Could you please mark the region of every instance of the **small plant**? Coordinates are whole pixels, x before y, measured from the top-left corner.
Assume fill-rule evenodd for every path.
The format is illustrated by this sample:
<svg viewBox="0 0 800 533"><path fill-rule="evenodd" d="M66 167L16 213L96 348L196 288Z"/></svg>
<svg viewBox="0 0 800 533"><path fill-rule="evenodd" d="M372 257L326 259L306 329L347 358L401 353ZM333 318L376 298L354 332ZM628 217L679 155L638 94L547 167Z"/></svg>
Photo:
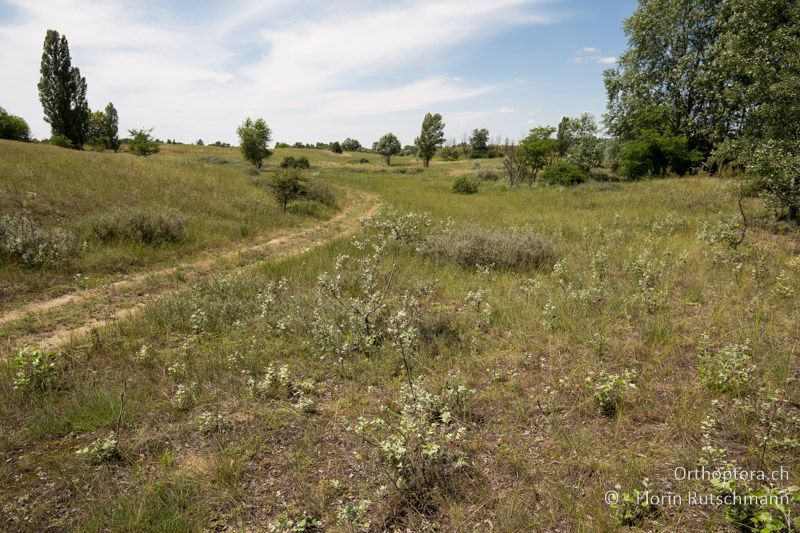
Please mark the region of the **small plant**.
<svg viewBox="0 0 800 533"><path fill-rule="evenodd" d="M219 414L215 415L207 411L203 411L197 418L198 429L205 434L212 434L217 432L224 426L224 417Z"/></svg>
<svg viewBox="0 0 800 533"><path fill-rule="evenodd" d="M585 380L588 388L593 394L599 405L603 416L612 417L617 413L625 398L625 394L627 390L636 388L634 381L636 377L636 372L627 370L622 374L614 374L601 371L597 374L593 372L589 372Z"/></svg>
<svg viewBox="0 0 800 533"><path fill-rule="evenodd" d="M14 359L16 371L13 381L14 389L29 393L41 393L50 391L60 374L60 370L55 363L53 353L36 347L26 347L19 351Z"/></svg>
<svg viewBox="0 0 800 533"><path fill-rule="evenodd" d="M368 513L371 501L362 499L357 502L351 501L345 502L339 509L337 515L337 520L338 524L349 529L351 531L365 531L369 530L371 523Z"/></svg>
<svg viewBox="0 0 800 533"><path fill-rule="evenodd" d="M296 408L303 412L313 412L316 403L309 397L316 392L316 386L312 380L298 380L292 377L289 367L285 365L276 371L274 366L270 364L261 380L256 380L255 377L250 377L247 382L252 394L257 399L283 399L292 401Z"/></svg>
<svg viewBox="0 0 800 533"><path fill-rule="evenodd" d="M743 345L736 344L727 345L718 352L713 351L710 344L708 335L703 334L698 350L698 366L700 382L711 390L717 392L736 394L746 393L752 388L755 370L755 366L750 363L751 353L747 340Z"/></svg>
<svg viewBox="0 0 800 533"><path fill-rule="evenodd" d="M118 442L115 432L111 432L106 436L95 440L87 446L81 449L77 450L76 454L85 456L93 462L97 463L108 462L118 457Z"/></svg>
<svg viewBox="0 0 800 533"><path fill-rule="evenodd" d="M463 194L467 195L476 194L478 191L478 183L473 179L467 176L458 176L454 182L452 188L452 192L458 194Z"/></svg>
<svg viewBox="0 0 800 533"><path fill-rule="evenodd" d="M50 267L69 262L79 257L85 249L71 232L57 228L44 228L33 220L27 217L18 215L3 215L0 219L0 256L4 256L28 268Z"/></svg>
<svg viewBox="0 0 800 533"><path fill-rule="evenodd" d="M658 514L659 510L658 506L651 501L650 494L650 484L648 478L644 478L642 482L642 489L636 488L631 492L620 492L622 487L618 484L615 488L618 495L616 501L611 503L611 507L614 512L614 516L618 525L622 526L631 527L640 523L647 518Z"/></svg>
<svg viewBox="0 0 800 533"><path fill-rule="evenodd" d="M179 411L187 411L193 407L195 402L195 392L197 388L196 383L193 382L188 385L178 384L171 400L172 407Z"/></svg>
<svg viewBox="0 0 800 533"><path fill-rule="evenodd" d="M280 515L272 522L267 526L267 530L272 533L311 533L321 530L321 522L317 519L303 511L298 513L284 513Z"/></svg>

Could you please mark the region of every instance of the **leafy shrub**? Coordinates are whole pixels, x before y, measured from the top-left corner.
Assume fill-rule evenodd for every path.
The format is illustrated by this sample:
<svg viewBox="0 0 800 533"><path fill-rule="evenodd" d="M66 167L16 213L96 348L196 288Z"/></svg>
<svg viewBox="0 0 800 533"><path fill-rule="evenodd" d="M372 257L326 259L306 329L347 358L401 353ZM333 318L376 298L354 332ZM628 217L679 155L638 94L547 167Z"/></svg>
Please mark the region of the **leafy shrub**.
<svg viewBox="0 0 800 533"><path fill-rule="evenodd" d="M584 182L587 176L587 172L582 169L578 166L572 163L566 162L557 162L546 167L539 180L545 185L562 186L570 186L579 184Z"/></svg>
<svg viewBox="0 0 800 533"><path fill-rule="evenodd" d="M280 167L286 169L310 169L310 162L306 156L302 156L295 158L292 156L287 156L280 162Z"/></svg>
<svg viewBox="0 0 800 533"><path fill-rule="evenodd" d="M611 507L614 513L615 519L619 526L631 527L636 525L648 517L658 514L659 508L652 503L652 498L649 498L650 488L649 481L646 477L642 482L642 490L636 488L631 492L621 492L621 486L615 486L617 497L616 501L611 502Z"/></svg>
<svg viewBox="0 0 800 533"><path fill-rule="evenodd" d="M56 380L61 373L55 362L53 353L36 347L26 347L18 352L13 361L16 370L13 382L14 389L29 393L38 392L47 392L51 390Z"/></svg>
<svg viewBox="0 0 800 533"><path fill-rule="evenodd" d="M90 223L92 235L103 243L126 240L154 246L183 241L185 237L185 220L183 216L173 211L139 210L122 210L111 213L101 214L91 219Z"/></svg>
<svg viewBox="0 0 800 533"><path fill-rule="evenodd" d="M421 249L422 253L436 260L447 260L468 268L479 266L493 266L500 269L521 270L548 268L555 261L555 252L551 242L536 233L520 230L488 230L478 227L464 227L457 230L439 232L428 237Z"/></svg>
<svg viewBox="0 0 800 533"><path fill-rule="evenodd" d="M589 372L585 380L588 388L594 395L600 407L602 414L610 417L616 414L624 399L626 390L630 388L635 388L633 381L636 375L635 371L626 371L622 374L611 374L601 370L597 375L593 372Z"/></svg>
<svg viewBox="0 0 800 533"><path fill-rule="evenodd" d="M303 197L307 193L306 182L295 169L288 169L282 171L276 172L272 177L270 185L274 198L282 208L283 212L287 211L288 204Z"/></svg>
<svg viewBox="0 0 800 533"><path fill-rule="evenodd" d="M0 255L11 259L29 268L47 267L71 261L80 256L83 250L82 246L71 232L57 228L44 228L28 217L17 215L3 215L0 219Z"/></svg>
<svg viewBox="0 0 800 533"><path fill-rule="evenodd" d="M55 135L50 138L49 143L50 144L58 147L72 149L75 147L71 140L66 136L62 134L58 135Z"/></svg>
<svg viewBox="0 0 800 533"><path fill-rule="evenodd" d="M402 409L398 420L387 420L386 416L372 419L360 418L357 425L349 429L380 451L382 459L389 467L394 486L403 496L406 502L416 509L423 510L429 508L431 495L437 492L452 492L455 476L466 464L466 455L460 444L466 434L466 428L456 422L464 415L467 401L475 392L463 386L447 385L440 394L433 394L426 390L419 381L412 385L404 385Z"/></svg>
<svg viewBox="0 0 800 533"><path fill-rule="evenodd" d="M752 388L755 367L751 362L751 351L746 341L743 345L734 344L728 345L716 352L711 348L708 336L704 334L698 348L698 366L700 382L712 391L736 394L744 393Z"/></svg>
<svg viewBox="0 0 800 533"><path fill-rule="evenodd" d="M478 180L483 181L497 181L500 179L500 175L496 171L488 169L479 169L475 176Z"/></svg>
<svg viewBox="0 0 800 533"><path fill-rule="evenodd" d="M118 442L115 433L111 432L106 437L97 439L87 446L77 451L76 454L85 456L95 463L100 463L110 461L118 456Z"/></svg>
<svg viewBox="0 0 800 533"><path fill-rule="evenodd" d="M128 131L132 137L128 144L128 150L134 154L140 156L145 157L159 152L159 144L151 137L152 129L147 130L143 129L132 129Z"/></svg>
<svg viewBox="0 0 800 533"><path fill-rule="evenodd" d="M311 201L315 201L329 207L336 207L336 198L332 188L324 182L316 181L312 181L307 184L305 198Z"/></svg>
<svg viewBox="0 0 800 533"><path fill-rule="evenodd" d="M369 159L361 157L357 162L360 164L368 164L370 163Z"/></svg>
<svg viewBox="0 0 800 533"><path fill-rule="evenodd" d="M459 150L455 147L449 146L441 148L438 152L438 156L444 161L455 161L459 159L460 155Z"/></svg>
<svg viewBox="0 0 800 533"><path fill-rule="evenodd" d="M474 194L478 192L478 183L473 179L467 176L459 176L454 182L452 188L452 193L463 194Z"/></svg>
<svg viewBox="0 0 800 533"><path fill-rule="evenodd" d="M30 129L27 123L23 118L7 113L5 109L0 106L0 139L7 139L21 141L30 141Z"/></svg>
<svg viewBox="0 0 800 533"><path fill-rule="evenodd" d="M661 133L652 129L643 129L640 134L639 138L628 142L621 149L621 174L627 178L634 180L647 176L658 177L664 177L669 169L680 175L684 175L694 166L698 165L702 160L702 155L697 149L689 150L687 137Z"/></svg>

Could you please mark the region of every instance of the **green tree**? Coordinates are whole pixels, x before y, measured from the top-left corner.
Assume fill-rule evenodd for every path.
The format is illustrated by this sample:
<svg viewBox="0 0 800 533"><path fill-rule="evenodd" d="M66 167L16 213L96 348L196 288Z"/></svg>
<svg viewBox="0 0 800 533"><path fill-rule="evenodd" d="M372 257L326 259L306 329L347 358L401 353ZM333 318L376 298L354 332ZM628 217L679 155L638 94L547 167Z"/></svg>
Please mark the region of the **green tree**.
<svg viewBox="0 0 800 533"><path fill-rule="evenodd" d="M397 137L392 133L388 133L381 137L375 146L375 151L386 158L387 166L390 165L390 160L391 156L399 154L401 152L402 146Z"/></svg>
<svg viewBox="0 0 800 533"><path fill-rule="evenodd" d="M442 121L442 115L427 113L423 119L420 136L415 139L418 156L422 158L424 167L428 167L430 161L435 154L437 149L444 143L444 129L445 125Z"/></svg>
<svg viewBox="0 0 800 533"><path fill-rule="evenodd" d="M113 149L116 153L120 144L118 134L118 117L117 112L112 103L108 103L104 111L96 111L90 115L87 138L93 145L107 149Z"/></svg>
<svg viewBox="0 0 800 533"><path fill-rule="evenodd" d="M571 119L567 116L563 117L558 126L556 136L557 144L556 151L559 158L565 157L572 143L571 133L570 129Z"/></svg>
<svg viewBox="0 0 800 533"><path fill-rule="evenodd" d="M471 151L473 155L482 155L486 153L488 149L489 135L488 129L482 128L480 129L474 129L469 138L469 143Z"/></svg>
<svg viewBox="0 0 800 533"><path fill-rule="evenodd" d="M557 146L557 142L553 135L557 129L551 127L538 127L530 130L529 134L521 142L517 151L516 155L522 165L525 165L529 170L528 179L532 185L535 182L538 172L550 162Z"/></svg>
<svg viewBox="0 0 800 533"><path fill-rule="evenodd" d="M355 139L352 139L348 137L348 138L344 140L341 144L341 148L345 151L352 152L360 151L362 147L359 141Z"/></svg>
<svg viewBox="0 0 800 533"><path fill-rule="evenodd" d="M143 129L130 129L129 132L131 139L128 143L128 150L136 155L146 157L153 154L158 153L160 149L158 143L151 137L152 129L147 130Z"/></svg>
<svg viewBox="0 0 800 533"><path fill-rule="evenodd" d="M460 153L458 149L454 146L444 146L439 150L438 155L442 161L455 161L459 159Z"/></svg>
<svg viewBox="0 0 800 533"><path fill-rule="evenodd" d="M598 136L599 129L593 116L588 113L584 113L578 117L567 119L566 130L566 137L569 141L566 153L567 160L588 172L591 168L601 166L603 159L603 148L602 143ZM560 152L562 139L556 136L556 151ZM559 126L559 134L564 123L563 119Z"/></svg>
<svg viewBox="0 0 800 533"><path fill-rule="evenodd" d="M341 144L337 141L334 141L330 146L330 150L334 153L338 154L342 154L343 152Z"/></svg>
<svg viewBox="0 0 800 533"><path fill-rule="evenodd" d="M68 43L66 37L53 30L48 30L44 42L40 68L41 77L38 85L39 97L43 107L45 119L51 126L52 136L66 136L76 148L81 148L85 141L88 133L90 112L86 97L87 88L85 79L81 76L78 68L72 66Z"/></svg>
<svg viewBox="0 0 800 533"><path fill-rule="evenodd" d="M283 212L286 212L289 203L300 198L307 193L305 183L297 170L291 169L278 171L273 176L270 185L274 198L282 208Z"/></svg>
<svg viewBox="0 0 800 533"><path fill-rule="evenodd" d="M237 130L239 141L239 148L245 160L251 163L258 169L262 168L263 160L271 156L272 154L268 147L271 137L271 131L266 122L261 117L253 121L249 116Z"/></svg>
<svg viewBox="0 0 800 533"><path fill-rule="evenodd" d="M724 0L641 0L635 12L624 22L624 30L628 38L629 47L620 57L616 68L605 71L605 82L608 95L608 112L605 118L607 128L612 135L629 141L638 128L635 119L636 113L645 107L662 106L668 110L666 117L671 132L687 137L690 148L700 148L705 154L710 151L716 132L726 123L726 116L715 113L711 104L718 88L710 81L709 72L713 67L713 50L718 31L716 21Z"/></svg>
<svg viewBox="0 0 800 533"><path fill-rule="evenodd" d="M4 108L0 107L0 139L6 139L20 141L30 141L30 130L26 121L20 117L9 114Z"/></svg>

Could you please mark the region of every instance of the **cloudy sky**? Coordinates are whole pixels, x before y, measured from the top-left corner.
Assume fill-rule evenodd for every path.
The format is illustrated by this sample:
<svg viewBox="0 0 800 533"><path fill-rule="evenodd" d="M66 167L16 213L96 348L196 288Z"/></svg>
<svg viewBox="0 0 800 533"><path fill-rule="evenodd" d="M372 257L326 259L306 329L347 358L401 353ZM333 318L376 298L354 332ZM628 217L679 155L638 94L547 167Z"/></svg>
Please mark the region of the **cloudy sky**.
<svg viewBox="0 0 800 533"><path fill-rule="evenodd" d="M400 0L389 2L357 0L319 2L299 0L178 0L169 2L145 0L0 0L0 72L6 73L0 87L0 106L28 121L36 138L49 137L36 90L43 38L49 27L68 37L73 62L87 79L89 105L98 110L111 100L120 112L120 128L153 127L155 136L189 142L197 140L235 142L235 128L247 116L266 118L277 141L330 141L352 136L367 145L389 130L397 134L405 145L412 142L425 111L440 112L445 117L447 137L457 138L476 127L487 127L493 136L518 138L534 125L556 124L562 115L576 115L587 110L599 116L606 105L601 72L612 65L626 45L621 22L635 8L636 0Z"/></svg>

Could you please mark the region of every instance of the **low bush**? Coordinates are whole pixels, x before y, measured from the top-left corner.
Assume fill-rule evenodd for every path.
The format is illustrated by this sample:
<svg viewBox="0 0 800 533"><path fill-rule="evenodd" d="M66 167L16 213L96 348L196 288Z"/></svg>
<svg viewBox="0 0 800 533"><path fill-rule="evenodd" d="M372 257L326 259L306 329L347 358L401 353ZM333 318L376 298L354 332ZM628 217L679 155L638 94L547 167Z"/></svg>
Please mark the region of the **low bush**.
<svg viewBox="0 0 800 533"><path fill-rule="evenodd" d="M500 179L500 175L496 171L488 169L479 169L475 176L477 180L484 181L497 181Z"/></svg>
<svg viewBox="0 0 800 533"><path fill-rule="evenodd" d="M227 158L216 155L204 155L199 158L199 161L206 163L218 164L222 165L225 164L229 164L231 161Z"/></svg>
<svg viewBox="0 0 800 533"><path fill-rule="evenodd" d="M455 161L459 159L460 155L458 148L446 146L440 149L438 155L442 161Z"/></svg>
<svg viewBox="0 0 800 533"><path fill-rule="evenodd" d="M465 267L486 266L511 270L523 270L549 268L555 260L555 251L549 240L537 234L522 230L489 230L478 227L465 227L458 229L434 234L429 236L421 248L423 254L435 260L444 260L453 262Z"/></svg>
<svg viewBox="0 0 800 533"><path fill-rule="evenodd" d="M541 175L540 180L544 185L561 186L570 186L582 183L586 180L587 173L575 164L564 162L558 162L548 166Z"/></svg>
<svg viewBox="0 0 800 533"><path fill-rule="evenodd" d="M71 261L81 255L83 248L72 233L58 228L45 228L30 218L19 215L3 215L0 219L0 255L30 268L47 267Z"/></svg>
<svg viewBox="0 0 800 533"><path fill-rule="evenodd" d="M67 148L71 149L74 148L74 145L70 139L64 135L55 135L50 138L49 144L63 148Z"/></svg>
<svg viewBox="0 0 800 533"><path fill-rule="evenodd" d="M295 158L292 156L284 157L279 166L286 169L292 168L299 169L310 169L310 162L306 156L302 156Z"/></svg>
<svg viewBox="0 0 800 533"><path fill-rule="evenodd" d="M474 194L478 192L478 183L473 179L467 176L459 176L454 182L452 188L452 193L463 194Z"/></svg>
<svg viewBox="0 0 800 533"><path fill-rule="evenodd" d="M336 207L336 198L332 188L324 182L316 181L312 181L307 184L305 197L309 200L318 202L329 207Z"/></svg>
<svg viewBox="0 0 800 533"><path fill-rule="evenodd" d="M123 241L131 241L153 246L182 241L185 237L185 221L184 217L173 211L137 210L120 210L118 211L99 215L90 220L91 232L95 238L102 242Z"/></svg>

